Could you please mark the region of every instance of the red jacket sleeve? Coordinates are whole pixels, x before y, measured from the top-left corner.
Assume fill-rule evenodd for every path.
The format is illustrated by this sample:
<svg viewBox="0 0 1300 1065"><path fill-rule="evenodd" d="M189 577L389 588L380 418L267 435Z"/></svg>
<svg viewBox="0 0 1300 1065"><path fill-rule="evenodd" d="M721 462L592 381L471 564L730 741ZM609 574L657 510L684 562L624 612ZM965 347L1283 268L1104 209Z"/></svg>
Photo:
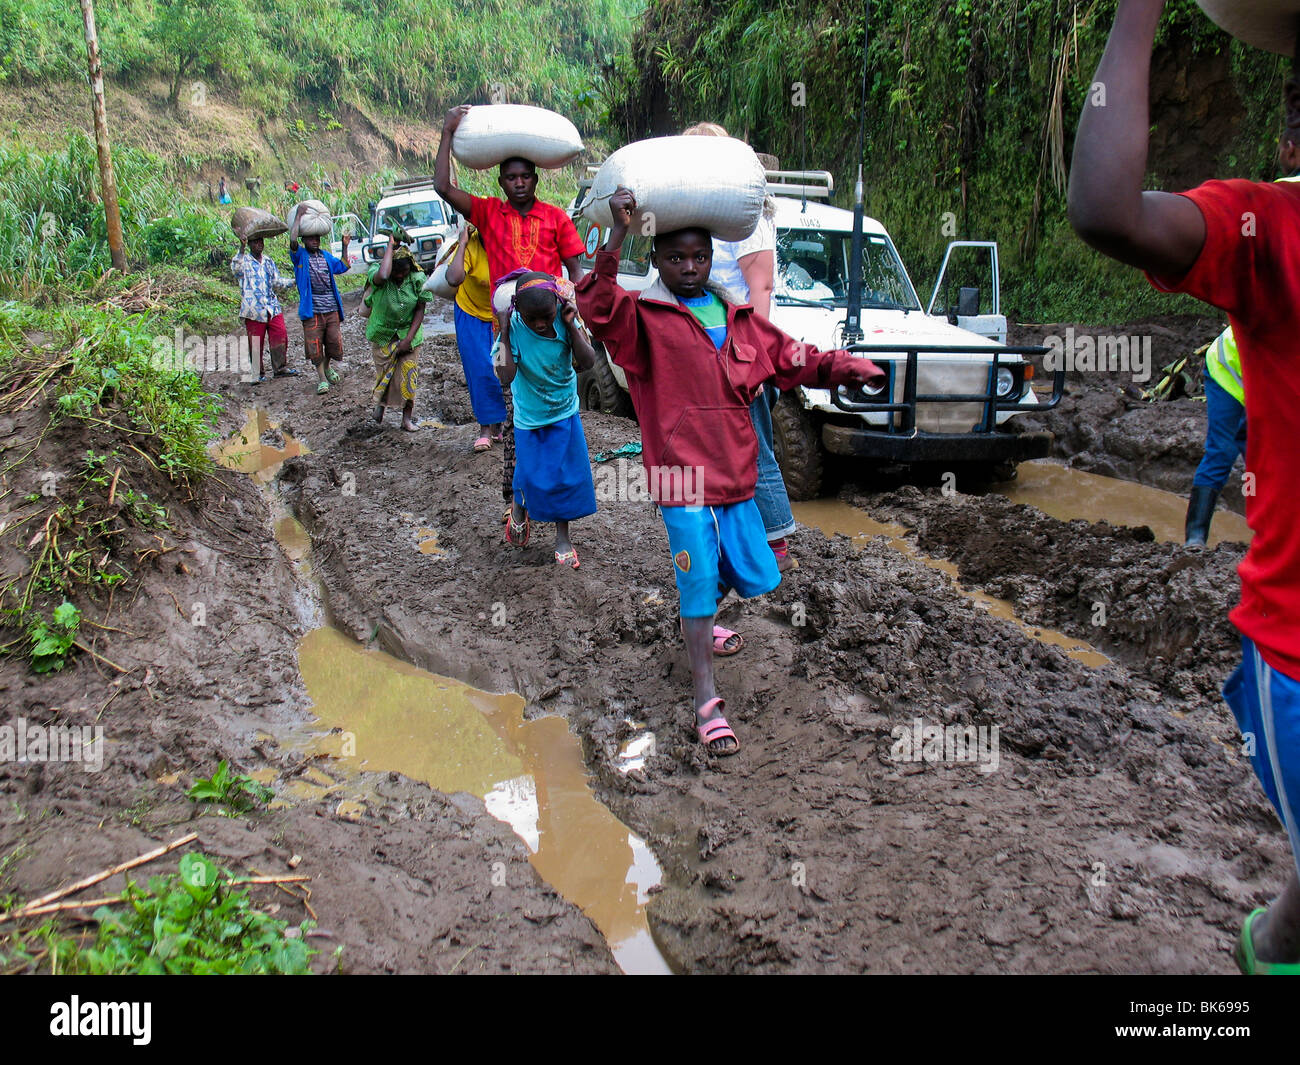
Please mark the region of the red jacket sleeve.
<svg viewBox="0 0 1300 1065"><path fill-rule="evenodd" d="M871 361L842 349L826 352L795 340L767 320L756 314L750 314L749 324L756 329L761 339L761 348L767 355L773 369L770 376L783 391L798 385L821 388L829 388L852 381L850 373L864 362L874 372L872 376L884 376L884 371Z"/></svg>
<svg viewBox="0 0 1300 1065"><path fill-rule="evenodd" d="M639 332L635 297L619 286L616 280L620 253L602 249L596 255L594 268L577 283L575 290L579 312L594 338L604 345L613 361L628 372L638 375L647 373L649 364Z"/></svg>

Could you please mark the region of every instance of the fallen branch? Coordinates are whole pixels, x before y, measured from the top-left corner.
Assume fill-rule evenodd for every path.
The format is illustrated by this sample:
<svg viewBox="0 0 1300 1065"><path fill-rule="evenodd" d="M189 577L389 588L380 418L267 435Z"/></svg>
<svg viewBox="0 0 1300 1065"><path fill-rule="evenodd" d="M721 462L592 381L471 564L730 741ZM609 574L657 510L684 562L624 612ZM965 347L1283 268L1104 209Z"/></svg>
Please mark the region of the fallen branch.
<svg viewBox="0 0 1300 1065"><path fill-rule="evenodd" d="M48 904L101 882L117 874L150 862L180 847L197 840L198 832L192 832L169 843L128 861L119 864L30 901L22 907L5 914L0 914L0 923L27 915L29 911L40 908Z"/></svg>

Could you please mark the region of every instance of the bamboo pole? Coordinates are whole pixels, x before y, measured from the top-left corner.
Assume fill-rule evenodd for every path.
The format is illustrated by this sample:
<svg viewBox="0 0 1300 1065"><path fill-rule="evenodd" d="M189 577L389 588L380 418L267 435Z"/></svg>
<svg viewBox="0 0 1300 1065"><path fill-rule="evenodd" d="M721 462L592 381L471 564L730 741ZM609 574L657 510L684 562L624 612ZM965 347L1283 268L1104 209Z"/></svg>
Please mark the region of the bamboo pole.
<svg viewBox="0 0 1300 1065"><path fill-rule="evenodd" d="M113 169L105 112L103 78L92 0L80 0L83 17L95 134L108 241L113 267L124 274L127 270L116 182Z"/></svg>

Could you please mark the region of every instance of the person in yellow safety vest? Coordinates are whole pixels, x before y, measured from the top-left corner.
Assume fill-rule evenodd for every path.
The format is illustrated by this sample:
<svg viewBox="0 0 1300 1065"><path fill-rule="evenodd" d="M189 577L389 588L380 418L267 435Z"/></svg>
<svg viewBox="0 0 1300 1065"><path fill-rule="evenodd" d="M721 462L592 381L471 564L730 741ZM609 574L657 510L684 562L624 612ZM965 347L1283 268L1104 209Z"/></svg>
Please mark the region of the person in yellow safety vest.
<svg viewBox="0 0 1300 1065"><path fill-rule="evenodd" d="M1207 352L1204 382L1208 418L1204 454L1194 476L1185 527L1185 546L1204 547L1207 543L1211 521L1219 495L1226 483L1238 455L1245 456L1246 436L1246 420L1243 378L1235 339L1230 325L1210 346ZM1279 164L1289 172L1277 181L1290 182L1299 180L1300 147L1284 139L1279 149Z"/></svg>
<svg viewBox="0 0 1300 1065"><path fill-rule="evenodd" d="M1227 481L1238 456L1245 454L1246 428L1244 388L1236 342L1229 326L1210 346L1206 355L1204 386L1208 414L1204 453L1195 473L1186 519L1185 542L1186 546L1201 547L1206 545L1212 518L1218 497Z"/></svg>

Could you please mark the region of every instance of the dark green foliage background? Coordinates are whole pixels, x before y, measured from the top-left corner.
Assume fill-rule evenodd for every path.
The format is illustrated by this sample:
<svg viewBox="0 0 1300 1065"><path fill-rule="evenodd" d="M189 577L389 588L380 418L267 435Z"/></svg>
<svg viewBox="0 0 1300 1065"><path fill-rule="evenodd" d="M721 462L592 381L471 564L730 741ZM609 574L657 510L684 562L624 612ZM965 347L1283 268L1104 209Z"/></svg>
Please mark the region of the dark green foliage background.
<svg viewBox="0 0 1300 1065"><path fill-rule="evenodd" d="M1068 170L1071 139L1113 18L1116 0L879 0L872 4L866 151L867 211L889 227L921 289L928 292L948 238L941 230L944 211L956 214L958 236L1001 242L1005 310L1024 321L1119 321L1197 306L1154 293L1141 279L1091 253L1074 237L1065 220L1063 191L1052 178L1049 118L1062 55L1066 55L1056 144ZM811 4L777 0L652 0L632 40L606 72L604 94L615 139L669 133L697 120L715 120L791 167L833 170L841 206L849 206L856 155L863 5L842 0ZM1155 60L1153 124L1175 137L1205 135L1194 123L1180 125L1180 94L1196 97L1198 70L1226 69L1227 98L1213 100L1209 113L1234 117L1228 136L1212 131L1195 173L1163 174L1159 151L1152 153L1152 187L1180 188L1213 177L1272 178L1285 60L1238 44L1214 27L1191 0L1171 0L1162 23ZM806 84L806 109L791 106L793 82Z"/></svg>

